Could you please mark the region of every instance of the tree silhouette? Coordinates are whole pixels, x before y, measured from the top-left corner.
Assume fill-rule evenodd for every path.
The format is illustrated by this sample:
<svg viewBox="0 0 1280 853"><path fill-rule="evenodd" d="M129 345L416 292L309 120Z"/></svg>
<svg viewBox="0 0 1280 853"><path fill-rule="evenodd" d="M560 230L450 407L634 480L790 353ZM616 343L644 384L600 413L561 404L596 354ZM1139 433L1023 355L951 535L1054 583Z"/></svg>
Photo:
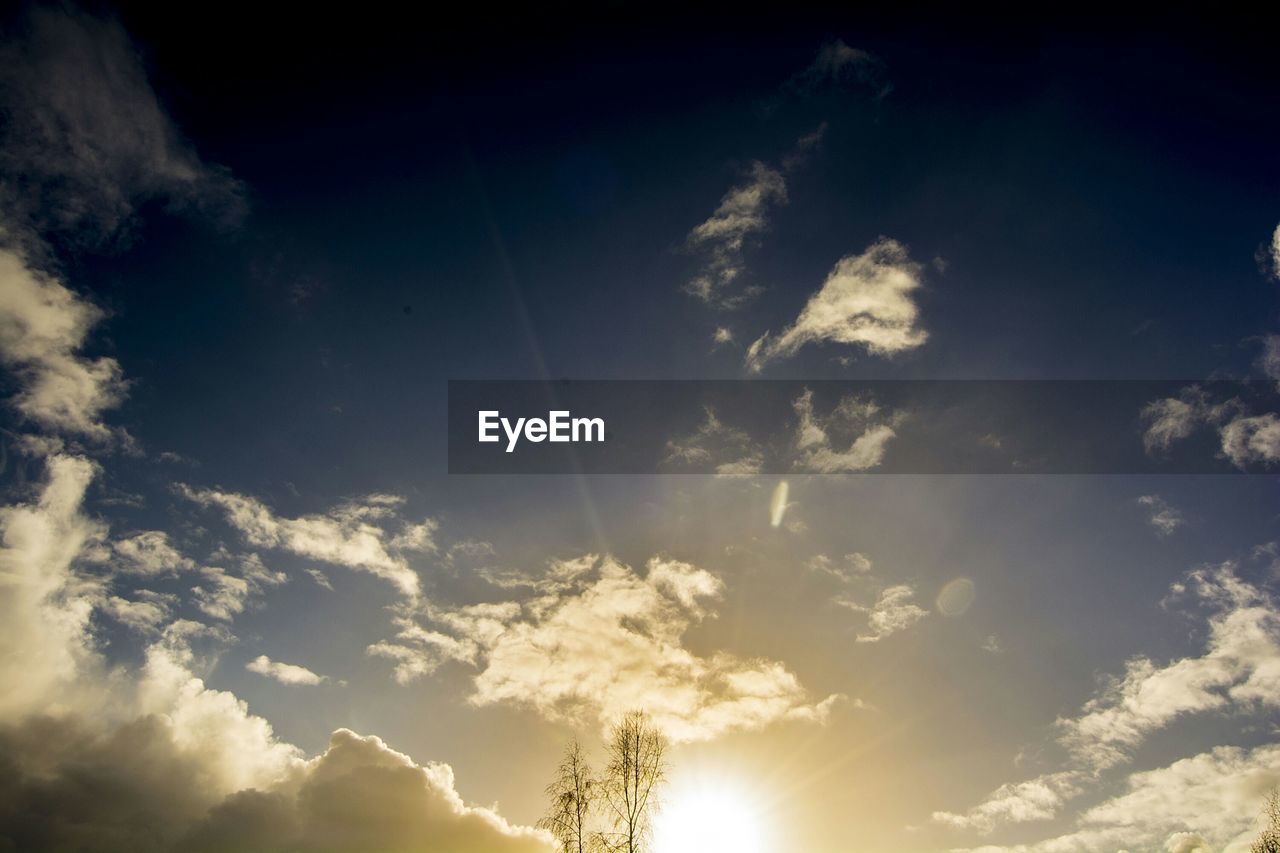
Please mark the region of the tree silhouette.
<svg viewBox="0 0 1280 853"><path fill-rule="evenodd" d="M657 792L665 781L667 740L643 711L632 711L612 727L607 744L609 759L604 778L603 793L612 830L599 835L606 849L620 853L642 853L651 835L651 818L658 805Z"/></svg>
<svg viewBox="0 0 1280 853"><path fill-rule="evenodd" d="M1250 846L1251 853L1280 853L1280 790L1273 788L1267 792L1263 814L1267 821L1267 825L1257 839Z"/></svg>
<svg viewBox="0 0 1280 853"><path fill-rule="evenodd" d="M545 790L550 802L548 812L537 824L538 828L547 830L560 842L562 853L591 853L599 847L589 825L600 791L600 782L585 759L580 745L576 738L567 745L554 779Z"/></svg>

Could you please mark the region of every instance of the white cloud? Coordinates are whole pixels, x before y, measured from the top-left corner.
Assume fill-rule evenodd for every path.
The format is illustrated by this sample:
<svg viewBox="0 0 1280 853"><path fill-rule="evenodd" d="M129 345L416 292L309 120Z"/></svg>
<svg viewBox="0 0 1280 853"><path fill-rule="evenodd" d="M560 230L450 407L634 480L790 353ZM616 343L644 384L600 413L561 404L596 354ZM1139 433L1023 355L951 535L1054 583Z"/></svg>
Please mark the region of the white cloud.
<svg viewBox="0 0 1280 853"><path fill-rule="evenodd" d="M200 611L210 617L224 621L231 621L246 609L252 596L262 594L266 589L285 583L288 577L282 572L273 572L267 569L258 556L250 554L238 559L238 572L233 574L224 568L216 566L204 567L200 569L201 582L191 588L193 600Z"/></svg>
<svg viewBox="0 0 1280 853"><path fill-rule="evenodd" d="M1272 235L1270 247L1271 272L1273 277L1280 278L1280 225L1277 225Z"/></svg>
<svg viewBox="0 0 1280 853"><path fill-rule="evenodd" d="M1244 469L1253 464L1271 465L1280 462L1280 416L1270 412L1262 415L1235 418L1220 428L1222 452L1236 467Z"/></svg>
<svg viewBox="0 0 1280 853"><path fill-rule="evenodd" d="M440 630L426 629L406 620L396 641L371 646L370 653L395 659L402 680L428 673L447 659L477 666L471 702L476 705L509 704L530 707L551 720L594 721L604 727L632 708L646 709L674 741L706 740L730 731L756 729L783 719L823 721L839 696L812 704L795 675L779 662L741 658L723 651L701 657L685 648L682 637L690 627L715 614L710 605L722 594L723 582L704 570L680 561L652 558L643 576L613 559L589 555L579 560L554 563L543 579L531 581L532 594L524 600L429 611L428 617Z"/></svg>
<svg viewBox="0 0 1280 853"><path fill-rule="evenodd" d="M61 283L32 271L17 254L0 248L0 362L17 376L21 385L11 404L24 416L43 427L100 440L109 439L112 431L99 421L103 412L120 404L127 388L119 364L112 357L86 358L79 354L90 332L103 316L100 309L73 293Z"/></svg>
<svg viewBox="0 0 1280 853"><path fill-rule="evenodd" d="M872 399L855 396L844 397L825 419L814 414L811 389L807 389L792 403L798 419L794 442L799 452L796 468L816 473L844 473L870 470L882 462L889 443L896 435L894 427L904 416L898 412L884 413ZM848 442L846 449L839 450L832 447L832 434L844 437Z"/></svg>
<svg viewBox="0 0 1280 853"><path fill-rule="evenodd" d="M704 419L692 433L667 440L663 464L675 467L709 470L720 476L751 476L761 472L764 460L761 449L746 432L723 423L717 416L713 408L704 407Z"/></svg>
<svg viewBox="0 0 1280 853"><path fill-rule="evenodd" d="M725 310L738 308L759 294L761 288L755 285L741 286L740 282L746 270L745 251L753 240L768 230L771 211L788 203L786 175L803 164L825 135L826 123L800 138L776 168L759 161L753 162L745 179L727 193L711 216L692 230L686 239L686 247L702 255L702 268L685 286L686 291L708 305ZM716 345L727 343L733 338L728 328L718 328L714 338Z"/></svg>
<svg viewBox="0 0 1280 853"><path fill-rule="evenodd" d="M860 643L874 643L908 628L928 615L928 611L913 603L915 592L911 586L904 584L889 586L881 591L874 605L869 607L860 604L850 596L841 596L834 599L836 604L854 611L867 614L867 632L858 634L856 641Z"/></svg>
<svg viewBox="0 0 1280 853"><path fill-rule="evenodd" d="M399 548L418 551L435 547L431 537L435 522L410 525L397 536L389 535L384 526L394 520L394 508L400 500L392 496L374 495L338 506L325 515L316 514L293 518L279 516L263 503L251 497L210 489L195 489L179 485L179 493L202 506L220 508L229 522L253 546L276 548L302 556L367 572L390 581L406 596L417 596L420 586L419 577L401 554L391 552Z"/></svg>
<svg viewBox="0 0 1280 853"><path fill-rule="evenodd" d="M770 361L790 356L808 343L835 343L860 346L873 355L890 356L920 347L928 338L927 332L918 325L919 311L913 294L921 287L923 267L910 259L904 246L893 239L881 238L860 255L849 255L837 263L822 286L809 300L795 321L775 337L766 332L749 347L745 363L752 372L758 372Z"/></svg>
<svg viewBox="0 0 1280 853"><path fill-rule="evenodd" d="M686 291L706 303L724 308L737 307L757 293L757 288L738 289L737 284L745 268L744 250L749 239L768 229L768 214L771 208L787 203L786 182L782 172L758 161L753 163L746 180L729 191L723 198L711 217L693 229L687 237L689 248L704 252L704 267L686 286Z"/></svg>
<svg viewBox="0 0 1280 853"><path fill-rule="evenodd" d="M1132 773L1124 782L1124 792L1084 811L1076 821L1077 828L1066 834L1028 844L980 847L970 853L1075 853L1079 851L1139 849L1198 853L1219 850L1229 853L1246 853L1259 828L1257 819L1266 790L1280 782L1280 746L1268 745L1249 749L1223 745L1150 771Z"/></svg>
<svg viewBox="0 0 1280 853"><path fill-rule="evenodd" d="M1137 500L1138 504L1149 511L1149 522L1159 535L1163 537L1170 536L1185 524L1185 520L1180 510L1172 506L1159 495L1154 494L1141 496Z"/></svg>
<svg viewBox="0 0 1280 853"><path fill-rule="evenodd" d="M955 826L990 831L997 823L1053 818L1066 801L1084 792L1086 781L1096 781L1101 772L1128 762L1137 748L1153 734L1181 719L1199 714L1235 712L1245 714L1280 707L1280 613L1266 592L1238 577L1234 562L1196 569L1172 588L1175 597L1186 597L1207 611L1208 638L1203 653L1160 665L1143 656L1129 660L1124 673L1082 706L1079 714L1057 719L1058 741L1068 754L1068 768L1029 781L1001 786L982 803L963 814L938 812L934 820ZM1095 809L1085 813L1084 821L1107 813ZM1065 844L1060 848L1047 847L1034 849L1078 849ZM1200 826L1188 825L1183 828L1199 831ZM1135 773L1133 780L1149 778Z"/></svg>
<svg viewBox="0 0 1280 853"><path fill-rule="evenodd" d="M124 574L159 575L193 569L195 565L194 561L183 555L173 547L166 533L155 529L113 541L110 546L116 558L113 567Z"/></svg>
<svg viewBox="0 0 1280 853"><path fill-rule="evenodd" d="M302 666L275 661L265 655L261 655L246 664L247 670L287 685L306 685L311 686L318 685L328 680L325 676L321 676Z"/></svg>
<svg viewBox="0 0 1280 853"><path fill-rule="evenodd" d="M11 719L23 713L77 706L84 693L81 677L88 672L95 672L100 664L89 634L89 618L101 591L95 584L79 577L73 567L82 552L105 536L105 527L83 515L81 508L84 494L98 468L86 458L63 455L46 459L46 482L30 501L0 508L0 685L0 720Z"/></svg>
<svg viewBox="0 0 1280 853"><path fill-rule="evenodd" d="M1167 398L1153 402L1144 407L1140 415L1147 424L1143 439L1147 453L1167 452L1175 442L1186 439L1202 426L1211 425L1217 429L1221 445L1220 454L1238 468L1247 469L1254 464L1268 467L1280 462L1280 417L1273 413L1249 415L1238 398L1212 405L1203 389L1194 386L1183 390L1178 398Z"/></svg>
<svg viewBox="0 0 1280 853"><path fill-rule="evenodd" d="M869 575L873 566L870 559L860 552L854 552L845 555L838 561L822 554L815 555L806 564L807 568L812 571L830 575L846 583L852 582L856 578Z"/></svg>

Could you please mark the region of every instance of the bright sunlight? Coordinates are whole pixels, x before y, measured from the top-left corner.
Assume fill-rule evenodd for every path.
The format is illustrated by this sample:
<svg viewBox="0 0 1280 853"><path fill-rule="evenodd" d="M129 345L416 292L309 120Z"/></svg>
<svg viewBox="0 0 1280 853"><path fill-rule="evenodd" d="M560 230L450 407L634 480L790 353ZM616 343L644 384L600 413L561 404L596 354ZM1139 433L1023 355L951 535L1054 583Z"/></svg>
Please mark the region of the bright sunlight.
<svg viewBox="0 0 1280 853"><path fill-rule="evenodd" d="M761 813L748 798L729 788L700 788L672 796L656 817L654 829L654 853L765 853L767 846Z"/></svg>

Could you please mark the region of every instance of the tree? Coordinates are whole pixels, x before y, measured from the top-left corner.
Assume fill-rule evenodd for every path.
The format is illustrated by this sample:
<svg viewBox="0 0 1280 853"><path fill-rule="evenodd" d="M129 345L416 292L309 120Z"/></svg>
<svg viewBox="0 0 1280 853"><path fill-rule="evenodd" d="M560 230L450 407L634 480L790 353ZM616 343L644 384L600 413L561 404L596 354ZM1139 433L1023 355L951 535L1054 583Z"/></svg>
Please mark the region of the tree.
<svg viewBox="0 0 1280 853"><path fill-rule="evenodd" d="M1280 853L1280 790L1273 788L1267 792L1263 815L1267 821L1267 825L1258 838L1250 846L1251 853Z"/></svg>
<svg viewBox="0 0 1280 853"><path fill-rule="evenodd" d="M651 818L658 806L657 794L665 780L667 740L643 711L634 711L627 714L611 728L608 743L609 762L604 777L604 797L612 831L600 835L607 849L621 853L642 853L651 832Z"/></svg>
<svg viewBox="0 0 1280 853"><path fill-rule="evenodd" d="M566 747L563 759L557 769L555 778L545 790L550 802L547 814L536 825L550 832L560 842L562 853L590 853L596 847L588 825L600 791L600 782L585 759L580 745L575 737Z"/></svg>

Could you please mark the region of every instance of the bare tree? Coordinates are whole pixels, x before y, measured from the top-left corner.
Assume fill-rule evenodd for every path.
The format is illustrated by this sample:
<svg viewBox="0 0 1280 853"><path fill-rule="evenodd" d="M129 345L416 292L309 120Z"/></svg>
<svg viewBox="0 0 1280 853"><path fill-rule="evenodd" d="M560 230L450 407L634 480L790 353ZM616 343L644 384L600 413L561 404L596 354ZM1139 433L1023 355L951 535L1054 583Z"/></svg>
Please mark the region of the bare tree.
<svg viewBox="0 0 1280 853"><path fill-rule="evenodd" d="M604 778L604 796L612 831L600 835L607 850L623 853L642 853L651 835L651 819L658 806L657 793L665 780L667 740L643 711L632 711L612 727L608 742L609 761Z"/></svg>
<svg viewBox="0 0 1280 853"><path fill-rule="evenodd" d="M1250 846L1251 853L1280 853L1280 790L1273 787L1267 792L1263 814L1266 820L1267 824L1258 838Z"/></svg>
<svg viewBox="0 0 1280 853"><path fill-rule="evenodd" d="M563 759L557 768L556 777L545 790L550 801L547 814L536 825L550 832L560 842L562 853L591 853L597 846L589 826L592 813L595 809L601 786L599 780L586 760L579 742L574 738L566 747Z"/></svg>

